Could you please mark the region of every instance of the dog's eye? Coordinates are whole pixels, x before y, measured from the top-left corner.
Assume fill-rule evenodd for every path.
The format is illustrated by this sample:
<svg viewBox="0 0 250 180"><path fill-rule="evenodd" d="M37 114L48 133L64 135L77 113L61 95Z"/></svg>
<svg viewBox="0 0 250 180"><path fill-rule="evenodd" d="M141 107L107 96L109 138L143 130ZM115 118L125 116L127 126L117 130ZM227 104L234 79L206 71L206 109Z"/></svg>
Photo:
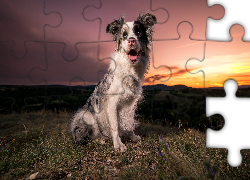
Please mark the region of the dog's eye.
<svg viewBox="0 0 250 180"><path fill-rule="evenodd" d="M142 33L139 31L137 31L137 34L140 35Z"/></svg>
<svg viewBox="0 0 250 180"><path fill-rule="evenodd" d="M123 35L124 38L128 37L127 36L127 32L124 32Z"/></svg>

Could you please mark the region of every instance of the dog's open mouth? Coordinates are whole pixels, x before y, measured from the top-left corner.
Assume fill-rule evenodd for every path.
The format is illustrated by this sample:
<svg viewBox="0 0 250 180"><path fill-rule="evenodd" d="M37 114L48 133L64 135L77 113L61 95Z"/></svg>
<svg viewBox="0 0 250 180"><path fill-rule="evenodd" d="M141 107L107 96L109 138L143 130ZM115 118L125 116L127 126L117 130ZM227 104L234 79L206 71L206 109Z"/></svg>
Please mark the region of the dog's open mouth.
<svg viewBox="0 0 250 180"><path fill-rule="evenodd" d="M127 55L129 60L134 63L135 61L136 63L139 54L140 53L133 49L131 50L127 53Z"/></svg>

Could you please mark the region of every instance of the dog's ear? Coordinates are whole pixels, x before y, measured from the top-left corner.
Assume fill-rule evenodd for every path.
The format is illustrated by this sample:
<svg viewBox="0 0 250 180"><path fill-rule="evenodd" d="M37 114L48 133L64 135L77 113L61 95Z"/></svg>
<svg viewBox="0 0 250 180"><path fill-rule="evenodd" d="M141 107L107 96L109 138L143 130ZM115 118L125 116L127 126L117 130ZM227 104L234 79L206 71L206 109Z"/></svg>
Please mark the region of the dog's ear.
<svg viewBox="0 0 250 180"><path fill-rule="evenodd" d="M146 32L149 43L150 42L152 41L153 31L153 25L157 23L157 19L156 18L153 14L147 13L145 14L144 12L140 12L138 16L137 21L142 24L143 24L146 29Z"/></svg>
<svg viewBox="0 0 250 180"><path fill-rule="evenodd" d="M140 12L142 13L139 13L137 20L139 22L143 24L146 28L146 29L151 28L155 23L156 25L157 21L156 17L152 14L148 13L146 14L143 13L145 12Z"/></svg>
<svg viewBox="0 0 250 180"><path fill-rule="evenodd" d="M108 24L107 28L106 29L106 33L111 33L113 36L113 40L116 41L117 39L117 37L121 29L123 24L124 24L124 17L120 17L119 19L113 21L112 23Z"/></svg>

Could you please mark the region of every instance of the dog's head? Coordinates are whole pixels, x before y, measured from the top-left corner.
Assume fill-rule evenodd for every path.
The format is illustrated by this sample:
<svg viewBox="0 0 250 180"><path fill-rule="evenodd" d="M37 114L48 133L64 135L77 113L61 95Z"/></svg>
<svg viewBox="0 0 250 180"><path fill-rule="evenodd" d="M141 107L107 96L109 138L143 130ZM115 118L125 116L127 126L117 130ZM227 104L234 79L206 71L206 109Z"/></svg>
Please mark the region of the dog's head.
<svg viewBox="0 0 250 180"><path fill-rule="evenodd" d="M113 36L113 40L116 41L117 45L117 51L125 52L127 56L129 61L133 64L137 62L139 56L145 56L145 55L148 51L148 45L152 40L153 29L153 25L157 22L155 16L149 13L145 14L144 13L140 13L136 21L124 23L124 17L120 17L119 19L115 20L107 26L106 31L107 33L111 33Z"/></svg>

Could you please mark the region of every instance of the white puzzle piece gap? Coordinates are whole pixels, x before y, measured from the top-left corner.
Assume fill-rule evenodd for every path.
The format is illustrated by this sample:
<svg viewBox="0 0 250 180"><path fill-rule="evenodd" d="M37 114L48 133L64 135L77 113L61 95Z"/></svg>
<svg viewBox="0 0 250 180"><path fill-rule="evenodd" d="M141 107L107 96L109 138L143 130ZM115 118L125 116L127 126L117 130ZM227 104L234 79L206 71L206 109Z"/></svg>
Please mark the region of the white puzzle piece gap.
<svg viewBox="0 0 250 180"><path fill-rule="evenodd" d="M243 26L245 30L245 34L243 38L243 41L250 41L250 25L249 21L250 13L249 9L250 5L250 1L248 0L208 0L208 6L211 6L215 4L219 4L223 6L224 6L225 12L225 13L224 17L220 20L216 20L209 18L207 20L207 31L206 38L207 40L224 41L230 41L231 39L229 33L230 27L234 24L239 24Z"/></svg>
<svg viewBox="0 0 250 180"><path fill-rule="evenodd" d="M250 132L249 130L250 126L250 98L237 98L235 95L238 87L236 82L233 80L229 80L224 83L224 88L226 92L226 97L220 98L222 97L206 97L206 115L209 116L216 114L220 114L224 117L225 121L225 125L222 130L218 131L210 130L212 129L207 129L206 143L206 147L213 148L228 148L228 161L231 166L235 167L241 165L242 158L240 152L241 149L250 149L250 140L249 142Z"/></svg>

